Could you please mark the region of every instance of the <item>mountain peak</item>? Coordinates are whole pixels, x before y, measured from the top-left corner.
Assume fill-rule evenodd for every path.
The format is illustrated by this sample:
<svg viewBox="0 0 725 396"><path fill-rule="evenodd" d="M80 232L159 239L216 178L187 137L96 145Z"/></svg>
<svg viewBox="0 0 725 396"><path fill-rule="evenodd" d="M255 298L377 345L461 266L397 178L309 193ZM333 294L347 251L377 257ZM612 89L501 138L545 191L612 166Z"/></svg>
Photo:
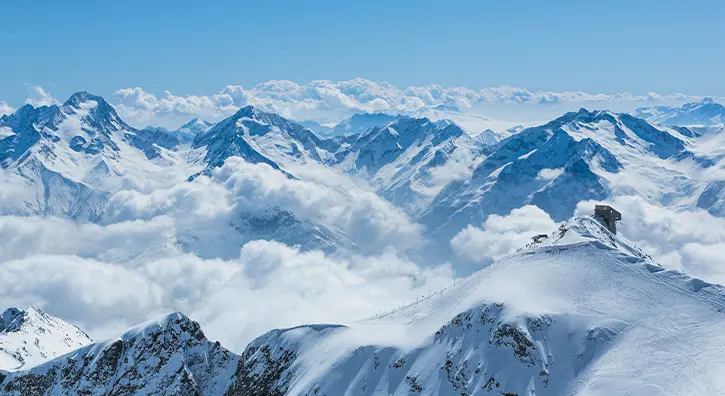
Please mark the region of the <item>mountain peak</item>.
<svg viewBox="0 0 725 396"><path fill-rule="evenodd" d="M184 333L195 335L201 331L201 329L197 322L192 320L181 312L172 312L148 321L135 326L127 331L122 337L124 339L129 339L152 334L169 332Z"/></svg>
<svg viewBox="0 0 725 396"><path fill-rule="evenodd" d="M29 389L38 394L183 394L206 395L239 394L225 391L229 383L239 375L238 370L239 357L216 343L206 339L198 325L182 314L172 312L153 321L136 326L124 334L121 338L111 339L74 348L73 352L36 366L26 365L18 369L0 373L1 394L27 394Z"/></svg>
<svg viewBox="0 0 725 396"><path fill-rule="evenodd" d="M609 231L606 226L598 219L594 216L577 216L566 222L560 224L558 228L544 238L540 235L531 243L519 250L519 252L528 250L534 248L550 248L555 246L570 245L576 245L584 243L590 243L608 249L616 250L625 255L634 257L636 259L655 266L660 266L652 260L651 257L620 233L616 234Z"/></svg>
<svg viewBox="0 0 725 396"><path fill-rule="evenodd" d="M16 308L10 308L0 315L0 369L11 370L28 368L93 342L86 334L77 327L59 318L49 314L31 305L24 310Z"/></svg>
<svg viewBox="0 0 725 396"><path fill-rule="evenodd" d="M264 114L264 112L256 108L252 105L247 105L247 106L240 108L235 114L235 116L239 117L243 117L254 118L262 114Z"/></svg>
<svg viewBox="0 0 725 396"><path fill-rule="evenodd" d="M714 99L711 97L706 97L701 100L701 102L704 104L710 104L714 103Z"/></svg>
<svg viewBox="0 0 725 396"><path fill-rule="evenodd" d="M155 126L149 125L145 127L144 126L143 130L158 132L164 132L168 133L169 131L168 129L162 126Z"/></svg>
<svg viewBox="0 0 725 396"><path fill-rule="evenodd" d="M190 120L182 125L179 129L184 128L190 128L198 125L205 124L207 123L203 121L200 118L196 117L195 117Z"/></svg>
<svg viewBox="0 0 725 396"><path fill-rule="evenodd" d="M86 91L80 91L71 95L68 100L64 103L64 107L70 106L73 107L79 107L81 103L92 101L96 101L100 104L107 104L107 102L101 97L90 93Z"/></svg>
<svg viewBox="0 0 725 396"><path fill-rule="evenodd" d="M594 123L607 120L613 123L615 122L616 115L608 110L593 110L591 111L585 108L581 108L576 112L570 112L548 123L547 125L561 126L575 121L583 123Z"/></svg>
<svg viewBox="0 0 725 396"><path fill-rule="evenodd" d="M193 118L181 126L178 130L188 130L197 132L201 130L205 130L214 125L214 123L196 117Z"/></svg>

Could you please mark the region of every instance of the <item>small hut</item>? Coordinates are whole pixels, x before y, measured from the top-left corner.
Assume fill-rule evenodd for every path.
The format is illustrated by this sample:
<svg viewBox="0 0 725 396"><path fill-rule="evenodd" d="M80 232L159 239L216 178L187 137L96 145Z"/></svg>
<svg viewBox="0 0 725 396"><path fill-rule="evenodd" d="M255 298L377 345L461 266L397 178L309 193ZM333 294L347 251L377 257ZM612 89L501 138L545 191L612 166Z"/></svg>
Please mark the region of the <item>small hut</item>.
<svg viewBox="0 0 725 396"><path fill-rule="evenodd" d="M595 211L594 215L602 224L606 226L609 231L616 235L617 231L616 226L616 222L622 219L622 214L610 206L606 205L595 205Z"/></svg>

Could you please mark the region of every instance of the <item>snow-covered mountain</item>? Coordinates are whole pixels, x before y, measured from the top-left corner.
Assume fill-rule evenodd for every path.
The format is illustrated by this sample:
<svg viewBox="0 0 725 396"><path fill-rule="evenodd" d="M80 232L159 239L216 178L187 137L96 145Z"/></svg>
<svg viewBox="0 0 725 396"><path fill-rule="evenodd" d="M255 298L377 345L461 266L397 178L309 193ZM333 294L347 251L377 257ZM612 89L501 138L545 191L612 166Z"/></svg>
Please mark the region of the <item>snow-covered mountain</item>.
<svg viewBox="0 0 725 396"><path fill-rule="evenodd" d="M471 137L455 124L448 122L432 122L425 118L400 117L392 121L357 134L349 135L336 141L339 145L334 152L334 158L328 163L347 172L359 175L369 180L374 189L391 202L414 214L424 209L445 185L453 179L465 174L479 156L487 150L488 146Z"/></svg>
<svg viewBox="0 0 725 396"><path fill-rule="evenodd" d="M8 309L0 315L0 370L24 370L88 344L93 341L77 327L31 306L24 310L13 308Z"/></svg>
<svg viewBox="0 0 725 396"><path fill-rule="evenodd" d="M191 143L196 136L197 135L205 132L215 125L214 123L204 120L198 118L194 118L180 127L174 132L181 139L182 143Z"/></svg>
<svg viewBox="0 0 725 396"><path fill-rule="evenodd" d="M322 162L324 158L331 156L325 150L326 144L311 131L274 113L266 113L250 105L239 110L232 116L221 121L206 131L196 136L191 148L198 149L202 148L207 151L204 160L207 165L207 172L212 168L221 166L227 158L234 156L239 157L250 163L265 163L276 169L290 161L313 161Z"/></svg>
<svg viewBox="0 0 725 396"><path fill-rule="evenodd" d="M399 115L392 115L384 113L356 113L349 118L342 120L335 124L331 124L323 125L313 120L300 121L299 124L311 130L318 136L322 138L333 138L338 136L342 136L362 133L371 128L385 124L403 116Z"/></svg>
<svg viewBox="0 0 725 396"><path fill-rule="evenodd" d="M100 216L107 200L111 193L123 187L125 178L144 179L150 174L177 163L167 151L178 144L178 139L163 130L138 130L126 124L103 98L84 92L75 93L62 105L43 106L36 108L29 104L22 107L14 113L0 118L0 128L3 132L0 142L0 165L6 171L25 179L27 187L22 198L14 205L7 205L2 209L5 213L26 215L33 214L62 216L82 220L93 220Z"/></svg>
<svg viewBox="0 0 725 396"><path fill-rule="evenodd" d="M489 129L504 137L510 136L509 129L516 127L518 123L493 119L484 115L468 112L463 112L454 105L436 105L438 106L423 107L412 111L404 112L405 115L416 118L426 118L434 122L443 121L453 122L465 131L471 135L476 135L484 131Z"/></svg>
<svg viewBox="0 0 725 396"><path fill-rule="evenodd" d="M145 183L147 178L167 187L186 182L189 177L222 164L229 156L240 156L250 162L264 162L279 170L281 164L297 161L322 162L325 143L308 130L275 114L265 113L251 107L244 108L212 129L212 124L195 118L177 131L168 131L162 128L134 129L124 122L103 98L79 91L64 104L37 108L27 105L0 120L4 138L0 142L0 160L4 170L22 180L21 195L14 200L0 202L0 213L22 215L50 215L66 217L79 221L102 221L110 197L120 189L136 189L132 183ZM257 239L271 239L308 249L334 250L355 246L342 231L310 219L300 219L293 213L280 208L270 207L265 210L242 213L207 239L191 230L180 230L177 243L188 251L197 252L215 247L220 251L238 252L244 243ZM194 148L185 140L184 133L195 135Z"/></svg>
<svg viewBox="0 0 725 396"><path fill-rule="evenodd" d="M89 395L130 394L201 395L221 395L236 372L239 357L217 343L207 340L199 325L181 314L168 314L158 320L136 326L117 339L91 344L26 371L0 373L0 392L4 395L61 395L80 394Z"/></svg>
<svg viewBox="0 0 725 396"><path fill-rule="evenodd" d="M191 143L198 134L205 132L215 124L195 117L191 120L184 124L176 130L169 130L163 127L148 126L140 131L140 133L146 135L151 142L156 143L166 148L170 149L178 146L182 144L186 144Z"/></svg>
<svg viewBox="0 0 725 396"><path fill-rule="evenodd" d="M442 395L663 395L722 394L725 388L720 372L725 360L722 353L725 300L724 289L673 271L665 271L624 238L612 235L592 218L583 218L561 225L543 244L533 244L434 296L383 316L346 325L311 325L272 331L251 342L243 356L243 364L261 373L268 373L267 391L271 394ZM261 350L272 351L271 355L254 353Z"/></svg>
<svg viewBox="0 0 725 396"><path fill-rule="evenodd" d="M482 158L471 174L470 178L452 182L442 189L428 209L420 217L420 221L445 241L468 224L479 224L490 214L507 214L513 209L529 204L539 206L556 220L564 220L571 216L577 203L583 200L603 200L615 194L634 194L665 205L722 210L708 203L697 204L697 197L704 194L703 170L713 165L713 155L705 149L710 146L691 134L689 130L657 127L630 115L582 109L565 115L542 126L526 129L498 143L492 153Z"/></svg>
<svg viewBox="0 0 725 396"><path fill-rule="evenodd" d="M719 103L715 103L712 98L707 97L698 102L693 102L687 103L681 106L666 106L644 107L636 109L633 113L634 116L645 119L649 122L665 125L688 126L699 126L703 127L718 126L725 124L725 107Z"/></svg>
<svg viewBox="0 0 725 396"><path fill-rule="evenodd" d="M496 132L491 129L487 129L482 132L474 137L475 139L488 146L494 146L506 137L510 136L510 134L503 134Z"/></svg>
<svg viewBox="0 0 725 396"><path fill-rule="evenodd" d="M65 216L80 221L101 221L109 198L122 189L133 189L146 180L162 180L162 185L169 187L204 174L208 175L231 157L241 157L245 162L266 164L292 178L297 178L296 167L307 164L321 165L364 178L379 195L405 211L414 220L422 224L433 243L430 248L447 258L448 241L466 226L479 224L491 214L502 215L530 203L543 209L556 220L568 219L579 201L590 199L602 200L615 195L637 195L658 204L676 208L701 208L717 216L725 216L725 185L714 170L725 165L724 135L712 128L659 126L628 114L582 110L566 114L546 124L533 128L491 131L472 137L452 121L379 114L359 114L340 124L346 134L323 140L306 128L279 115L248 106L214 125L195 118L180 129L196 137L186 144L181 132L150 128L139 130L127 125L103 98L79 91L64 104L34 108L29 104L0 119L0 163L5 171L24 181L18 199L0 202L0 211L5 214ZM258 236L290 242L310 241L310 248L331 249L354 246L340 229L270 207L256 213L242 213L218 233L236 233L219 239L234 240L233 247ZM191 234L189 241L180 237L179 244L195 252L194 240L200 236ZM692 108L707 109L717 105L705 101ZM450 112L454 109L427 109L436 112Z"/></svg>
<svg viewBox="0 0 725 396"><path fill-rule="evenodd" d="M198 324L178 313L135 327L117 339L92 344L35 367L15 372L0 372L0 393L11 395L87 394L254 395L412 395L669 395L722 394L725 388L721 372L724 363L725 288L659 267L649 256L622 236L612 234L593 217L581 217L562 224L548 235L444 290L408 306L380 316L343 325L319 324L270 331L251 342L239 356L206 339Z"/></svg>

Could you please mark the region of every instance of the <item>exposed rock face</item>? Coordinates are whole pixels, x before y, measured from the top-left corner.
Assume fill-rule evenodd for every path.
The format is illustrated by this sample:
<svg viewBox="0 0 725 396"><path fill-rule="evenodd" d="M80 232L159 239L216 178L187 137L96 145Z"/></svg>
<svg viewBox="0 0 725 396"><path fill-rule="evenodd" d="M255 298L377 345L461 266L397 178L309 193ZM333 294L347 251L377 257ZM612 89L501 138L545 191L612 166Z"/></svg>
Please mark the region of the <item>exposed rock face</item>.
<svg viewBox="0 0 725 396"><path fill-rule="evenodd" d="M0 393L10 395L39 395L62 394L108 395L147 394L192 395L211 395L222 394L237 367L239 357L214 342L207 340L198 324L181 314L176 313L167 316L156 322L147 323L130 330L117 340L93 344L26 371L8 373L0 385Z"/></svg>

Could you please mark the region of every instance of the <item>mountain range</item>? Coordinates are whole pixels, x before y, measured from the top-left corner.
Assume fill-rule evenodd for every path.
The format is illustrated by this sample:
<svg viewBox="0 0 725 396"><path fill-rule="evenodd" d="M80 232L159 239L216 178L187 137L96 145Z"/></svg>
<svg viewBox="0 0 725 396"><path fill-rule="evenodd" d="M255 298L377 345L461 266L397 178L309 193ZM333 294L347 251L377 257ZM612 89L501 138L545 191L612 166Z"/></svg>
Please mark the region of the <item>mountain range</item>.
<svg viewBox="0 0 725 396"><path fill-rule="evenodd" d="M563 224L514 253L448 288L408 306L368 319L346 324L315 324L271 331L258 337L238 354L206 338L199 324L178 312L133 327L117 338L91 343L31 367L0 371L0 395L120 394L215 395L373 395L384 394L407 395L641 395L721 394L725 387L720 371L725 361L722 354L725 288L661 268L648 255L621 235L612 234L594 217L579 217ZM33 320L25 326L29 333L48 323ZM6 316L17 316L18 309L2 315L5 327ZM53 318L36 310L37 315Z"/></svg>
<svg viewBox="0 0 725 396"><path fill-rule="evenodd" d="M292 191L281 190L282 199L271 199L264 189L247 188L257 179L235 179L233 172L250 172L252 168L227 166L244 162L267 170L258 177L303 182L318 168L331 191L360 186L353 194L372 194L402 213L422 230L427 243L410 254L420 263L449 261L463 280L415 303L374 317L344 324L311 324L264 333L238 352L208 339L198 323L178 312L135 326L116 338L94 342L78 327L35 307L7 309L0 317L0 395L130 394L226 395L375 395L382 394L499 395L724 394L725 384L721 379L724 288L659 266L648 254L621 235L613 235L593 217L571 218L581 200L605 201L629 194L672 209L702 209L717 217L725 217L725 184L718 175L725 158L725 135L718 123L718 105L709 100L670 108L639 109L632 114L579 109L539 126L469 134L454 121L415 115L359 114L338 124L327 136L320 136L301 124L248 105L215 124L194 119L175 131L150 127L139 129L128 125L102 97L79 91L61 105L25 106L0 119L0 181L13 179L18 190L0 194L0 214L16 216L60 216L80 223L147 218L114 212L119 200L135 190L153 195L157 188L178 194L141 202L152 212L167 201L195 199L184 186L196 185L216 193L232 205L224 217L205 212L203 224L178 223L172 248L204 257L232 259L247 242L257 239L275 240L302 250L351 255L365 251L367 241L356 234L356 226L383 221L381 213L366 213L362 222L343 223L289 202ZM451 239L469 225L479 225L492 215L505 215L525 205L535 205L562 225L485 268L469 266L452 252ZM312 188L302 194L329 194ZM216 184L230 188L218 194ZM251 190L263 197L243 196Z"/></svg>
<svg viewBox="0 0 725 396"><path fill-rule="evenodd" d="M667 125L702 127L723 126L725 123L725 107L719 103L715 103L712 98L706 97L700 101L687 103L681 106L666 106L644 107L636 109L633 113L634 116L645 119L649 122Z"/></svg>
<svg viewBox="0 0 725 396"><path fill-rule="evenodd" d="M77 327L42 311L35 307L31 306L26 309L9 308L0 315L0 370L21 370L25 368L34 366L44 361L49 360L91 343L90 337Z"/></svg>
<svg viewBox="0 0 725 396"><path fill-rule="evenodd" d="M5 171L23 180L25 187L20 197L0 202L3 214L64 216L79 221L103 221L108 200L118 191L134 187L133 183L160 175L168 186L210 174L232 156L254 164L266 164L290 178L297 178L295 167L313 163L365 180L377 194L403 210L426 229L430 251L443 258L449 256L448 240L469 224L479 224L492 214L504 214L529 203L544 209L556 222L570 218L578 201L605 200L616 195L638 195L654 203L677 208L701 208L717 216L725 216L725 185L712 170L721 166L724 154L718 150L724 135L712 128L670 125L674 121L715 120L723 107L708 99L676 108L638 109L635 114L669 125L657 124L629 114L585 110L568 113L544 125L470 136L453 121L380 114L361 114L337 124L338 136L324 139L302 125L248 105L215 125L196 118L173 132L158 128L136 129L126 124L103 98L79 91L63 104L37 107L27 105L0 119L0 164ZM228 231L253 236L259 233L299 244L306 248L347 249L355 247L342 230L319 219L304 219L288 209L271 206L259 212L241 214ZM290 224L299 224L298 231L280 230Z"/></svg>

